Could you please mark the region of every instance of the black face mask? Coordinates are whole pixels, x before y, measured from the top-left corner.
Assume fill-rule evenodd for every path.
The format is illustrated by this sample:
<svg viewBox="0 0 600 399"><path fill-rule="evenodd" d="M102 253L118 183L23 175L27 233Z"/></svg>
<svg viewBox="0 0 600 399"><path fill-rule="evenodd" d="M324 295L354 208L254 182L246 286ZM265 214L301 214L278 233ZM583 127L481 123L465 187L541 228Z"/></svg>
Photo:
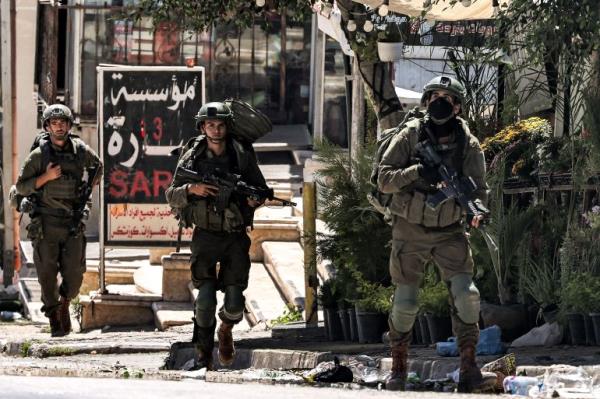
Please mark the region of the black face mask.
<svg viewBox="0 0 600 399"><path fill-rule="evenodd" d="M453 111L454 107L450 102L440 97L439 97L429 103L428 108L428 112L433 123L437 125L442 125L444 124L454 117Z"/></svg>

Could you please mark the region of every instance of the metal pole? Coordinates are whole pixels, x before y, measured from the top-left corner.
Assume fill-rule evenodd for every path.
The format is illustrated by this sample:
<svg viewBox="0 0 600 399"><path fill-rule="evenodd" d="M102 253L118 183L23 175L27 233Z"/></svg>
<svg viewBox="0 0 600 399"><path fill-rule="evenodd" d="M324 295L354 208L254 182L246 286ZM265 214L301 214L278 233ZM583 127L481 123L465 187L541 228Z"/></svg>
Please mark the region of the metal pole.
<svg viewBox="0 0 600 399"><path fill-rule="evenodd" d="M99 228L99 287L100 294L107 294L105 278L105 248L104 244L105 234L105 219L107 216L105 212L104 199L104 176L100 179L99 190L99 205L100 209ZM103 81L104 71L100 70L97 74L97 85L98 91L97 95L98 99L97 126L99 126L98 133L99 134L98 141L99 145L100 159L103 159L104 143L103 133L101 127L103 123L103 105L102 101L103 91Z"/></svg>
<svg viewBox="0 0 600 399"><path fill-rule="evenodd" d="M315 14L313 17L313 31L311 49L311 67L310 71L311 85L310 108L311 116L308 118L312 125L313 137L315 141L320 141L324 139L323 128L324 90L324 75L325 44L326 40L324 33L318 29L318 20Z"/></svg>
<svg viewBox="0 0 600 399"><path fill-rule="evenodd" d="M312 327L317 327L318 323L318 314L317 291L319 284L317 275L316 256L316 197L315 182L306 180L303 184L303 233L304 255L305 283L305 315L306 325Z"/></svg>
<svg viewBox="0 0 600 399"><path fill-rule="evenodd" d="M3 129L2 135L3 143L3 177L4 229L4 252L2 256L4 286L12 284L15 270L18 271L20 264L20 259L18 247L19 240L18 217L17 213L8 206L8 189L16 180L18 168L16 141L16 119L15 76L14 72L15 60L15 32L14 28L15 18L15 5L14 0L1 2L0 8L2 37L1 49L2 53L2 63L1 67L2 83Z"/></svg>
<svg viewBox="0 0 600 399"><path fill-rule="evenodd" d="M365 106L364 87L362 77L359 70L358 59L354 56L353 65L352 98L352 109L351 132L349 147L350 151L351 159L356 159L358 153L364 142L364 128Z"/></svg>

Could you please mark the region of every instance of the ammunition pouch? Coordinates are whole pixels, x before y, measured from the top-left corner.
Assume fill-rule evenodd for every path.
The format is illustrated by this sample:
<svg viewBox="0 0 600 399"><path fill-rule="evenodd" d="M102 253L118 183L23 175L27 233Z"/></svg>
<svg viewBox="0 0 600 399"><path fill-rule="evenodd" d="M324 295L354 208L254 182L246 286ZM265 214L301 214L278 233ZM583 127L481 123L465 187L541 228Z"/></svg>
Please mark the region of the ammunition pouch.
<svg viewBox="0 0 600 399"><path fill-rule="evenodd" d="M40 217L33 217L30 222L26 227L27 233L27 238L33 242L37 240L40 240L44 238L42 221Z"/></svg>
<svg viewBox="0 0 600 399"><path fill-rule="evenodd" d="M221 212L216 212L215 207L206 200L199 200L193 202L181 210L180 215L184 227L190 227L194 225L204 230L220 232L238 232L244 230L244 219L238 205L232 202Z"/></svg>
<svg viewBox="0 0 600 399"><path fill-rule="evenodd" d="M449 199L444 201L434 208L429 207L426 202L427 194L420 191L415 190L411 192L400 192L393 195L389 208L391 213L404 219L409 223L422 225L425 227L447 227L461 220L463 212L458 203L453 199Z"/></svg>

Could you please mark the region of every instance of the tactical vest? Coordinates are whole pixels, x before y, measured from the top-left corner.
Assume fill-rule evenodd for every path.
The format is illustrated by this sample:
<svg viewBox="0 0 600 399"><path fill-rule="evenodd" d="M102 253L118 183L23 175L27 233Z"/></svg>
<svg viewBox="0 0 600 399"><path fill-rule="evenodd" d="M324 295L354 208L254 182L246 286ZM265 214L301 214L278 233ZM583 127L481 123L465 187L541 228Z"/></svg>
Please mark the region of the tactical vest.
<svg viewBox="0 0 600 399"><path fill-rule="evenodd" d="M182 218L185 225L189 226L194 225L202 229L217 232L238 232L244 230L244 219L239 204L239 200L233 193L227 208L222 212L217 212L214 205L214 201L211 198L194 200L182 210ZM235 173L239 173L236 160L236 155L233 149L228 144L226 155L218 157L210 157L200 158L198 153L192 153L192 159L189 160L194 170L203 173L212 173L216 170L227 173L231 171ZM202 150L196 146L193 151L198 152ZM204 154L208 155L205 149Z"/></svg>
<svg viewBox="0 0 600 399"><path fill-rule="evenodd" d="M42 188L43 196L58 200L74 201L78 200L84 171L85 145L82 141L76 138L69 138L70 141L69 148L64 151L57 151L51 144L50 139L42 139L39 144L42 155L42 168L44 171L49 163L60 165L62 173L60 178L47 182Z"/></svg>
<svg viewBox="0 0 600 399"><path fill-rule="evenodd" d="M393 194L389 207L391 213L404 219L413 224L418 224L432 228L443 228L459 222L463 216L463 211L459 204L453 199L448 199L433 209L426 204L427 194L433 194L436 190L420 178L403 188L400 192ZM468 138L466 129L463 121L459 120L455 134L455 141L449 145L438 145L434 147L443 160L445 164L452 167L460 174L462 172ZM426 139L428 135L420 122L418 128L409 127L409 140L410 148L414 150L417 143ZM411 160L417 154L411 153Z"/></svg>

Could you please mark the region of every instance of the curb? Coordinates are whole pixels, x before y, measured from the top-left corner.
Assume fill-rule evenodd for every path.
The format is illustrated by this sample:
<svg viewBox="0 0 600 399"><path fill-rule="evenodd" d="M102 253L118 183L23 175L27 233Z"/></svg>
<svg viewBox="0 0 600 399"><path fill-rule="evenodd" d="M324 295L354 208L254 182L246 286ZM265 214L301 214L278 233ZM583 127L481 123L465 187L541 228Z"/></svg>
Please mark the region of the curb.
<svg viewBox="0 0 600 399"><path fill-rule="evenodd" d="M330 352L323 352L296 350L278 349L259 349L237 348L234 363L227 369L238 370L251 368L258 369L279 369L283 370L298 369L311 369L317 366L320 362L333 360L333 354ZM189 342L176 342L171 347L166 364L167 370L176 370L180 369L189 361L196 357L196 351L194 345ZM213 351L213 359L215 367L225 367L219 364L218 359L217 347Z"/></svg>
<svg viewBox="0 0 600 399"><path fill-rule="evenodd" d="M130 369L126 367L116 369L98 368L86 369L74 364L74 368L64 367L42 367L31 365L33 366L14 366L0 367L0 375L22 376L35 377L69 377L92 378L108 378L131 379L164 380L178 381L184 378L181 372L173 371L134 369Z"/></svg>
<svg viewBox="0 0 600 399"><path fill-rule="evenodd" d="M168 352L172 346L167 342L127 342L129 343L115 342L89 343L56 341L56 343L41 343L34 341L24 340L15 342L0 342L1 351L0 352L10 356L27 356L41 358L57 356L66 356L84 354L115 354L138 353Z"/></svg>

